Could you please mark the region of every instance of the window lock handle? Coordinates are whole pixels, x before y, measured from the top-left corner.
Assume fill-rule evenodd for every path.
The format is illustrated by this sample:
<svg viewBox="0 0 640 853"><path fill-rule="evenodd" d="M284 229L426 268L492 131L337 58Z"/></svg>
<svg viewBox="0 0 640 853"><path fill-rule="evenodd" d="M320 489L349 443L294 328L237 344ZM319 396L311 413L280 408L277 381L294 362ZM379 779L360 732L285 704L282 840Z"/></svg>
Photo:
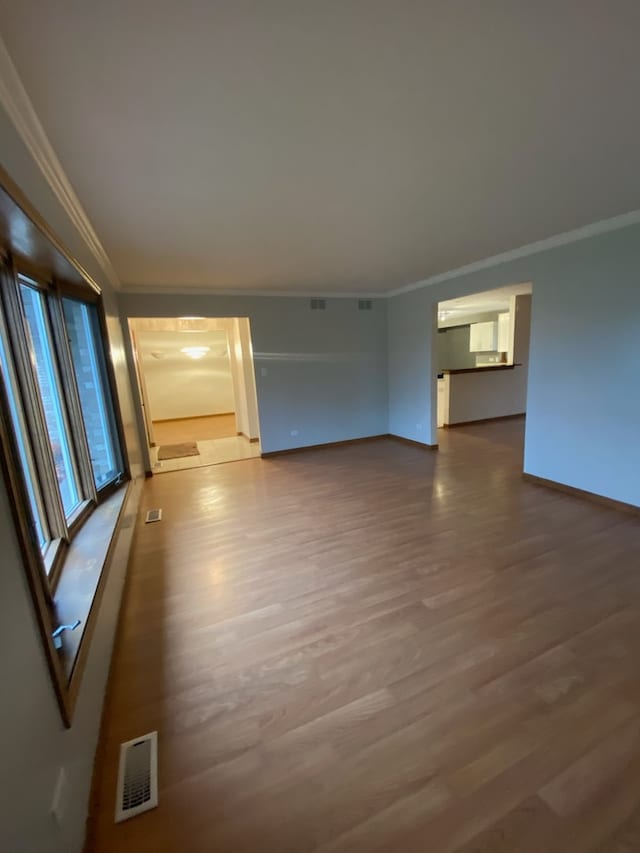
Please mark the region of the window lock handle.
<svg viewBox="0 0 640 853"><path fill-rule="evenodd" d="M60 625L52 632L52 637L55 648L58 650L62 650L62 634L67 630L73 631L81 624L81 620L79 619L73 623Z"/></svg>

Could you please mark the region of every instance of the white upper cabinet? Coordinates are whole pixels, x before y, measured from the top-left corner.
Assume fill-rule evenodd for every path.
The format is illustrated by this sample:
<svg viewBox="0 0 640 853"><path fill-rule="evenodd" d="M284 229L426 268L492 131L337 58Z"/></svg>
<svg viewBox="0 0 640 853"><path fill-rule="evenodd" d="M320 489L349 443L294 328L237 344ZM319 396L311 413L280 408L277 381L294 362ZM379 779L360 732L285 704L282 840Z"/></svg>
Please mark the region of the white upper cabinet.
<svg viewBox="0 0 640 853"><path fill-rule="evenodd" d="M497 351L506 353L510 351L510 336L511 318L509 312L499 314L498 319L498 334Z"/></svg>
<svg viewBox="0 0 640 853"><path fill-rule="evenodd" d="M497 351L497 324L494 320L488 322L474 323L470 325L470 352L493 352Z"/></svg>

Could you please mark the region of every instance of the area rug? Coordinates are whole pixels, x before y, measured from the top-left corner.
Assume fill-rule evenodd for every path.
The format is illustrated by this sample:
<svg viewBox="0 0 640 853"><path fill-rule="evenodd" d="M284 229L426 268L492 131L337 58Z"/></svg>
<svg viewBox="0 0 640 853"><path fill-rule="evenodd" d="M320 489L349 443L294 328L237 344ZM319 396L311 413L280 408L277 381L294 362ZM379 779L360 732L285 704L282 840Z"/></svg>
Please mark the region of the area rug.
<svg viewBox="0 0 640 853"><path fill-rule="evenodd" d="M200 455L198 447L196 442L186 442L178 444L166 445L161 446L158 451L158 461Z"/></svg>

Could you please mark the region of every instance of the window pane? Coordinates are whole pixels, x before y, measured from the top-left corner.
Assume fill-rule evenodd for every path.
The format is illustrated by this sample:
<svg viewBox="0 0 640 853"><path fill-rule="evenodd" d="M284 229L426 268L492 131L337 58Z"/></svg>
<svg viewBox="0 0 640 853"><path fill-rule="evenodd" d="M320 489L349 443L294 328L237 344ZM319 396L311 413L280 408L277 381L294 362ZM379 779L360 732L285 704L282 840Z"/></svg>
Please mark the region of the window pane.
<svg viewBox="0 0 640 853"><path fill-rule="evenodd" d="M14 376L8 358L5 340L0 336L0 362L9 404L10 413L28 495L31 514L39 547L43 552L49 540L44 510L36 490L37 477L35 467L28 443L26 428L18 403Z"/></svg>
<svg viewBox="0 0 640 853"><path fill-rule="evenodd" d="M106 392L107 387L98 324L94 306L64 297L63 306L66 326L71 352L96 487L97 490L114 479L122 472L110 397Z"/></svg>
<svg viewBox="0 0 640 853"><path fill-rule="evenodd" d="M44 411L47 430L55 464L56 474L65 515L68 519L81 502L80 491L61 399L61 389L54 363L52 342L44 311L43 299L38 290L21 283L20 289L29 335L34 369Z"/></svg>

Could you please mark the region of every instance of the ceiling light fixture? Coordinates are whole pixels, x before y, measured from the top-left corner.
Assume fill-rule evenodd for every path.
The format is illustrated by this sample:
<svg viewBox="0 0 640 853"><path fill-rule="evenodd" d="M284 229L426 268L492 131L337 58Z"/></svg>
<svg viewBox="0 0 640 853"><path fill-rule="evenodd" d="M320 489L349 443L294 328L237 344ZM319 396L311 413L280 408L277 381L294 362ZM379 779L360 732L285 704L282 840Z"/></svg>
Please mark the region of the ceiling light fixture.
<svg viewBox="0 0 640 853"><path fill-rule="evenodd" d="M181 348L181 352L190 358L195 359L200 359L204 357L211 349L207 346L190 346L188 347Z"/></svg>

